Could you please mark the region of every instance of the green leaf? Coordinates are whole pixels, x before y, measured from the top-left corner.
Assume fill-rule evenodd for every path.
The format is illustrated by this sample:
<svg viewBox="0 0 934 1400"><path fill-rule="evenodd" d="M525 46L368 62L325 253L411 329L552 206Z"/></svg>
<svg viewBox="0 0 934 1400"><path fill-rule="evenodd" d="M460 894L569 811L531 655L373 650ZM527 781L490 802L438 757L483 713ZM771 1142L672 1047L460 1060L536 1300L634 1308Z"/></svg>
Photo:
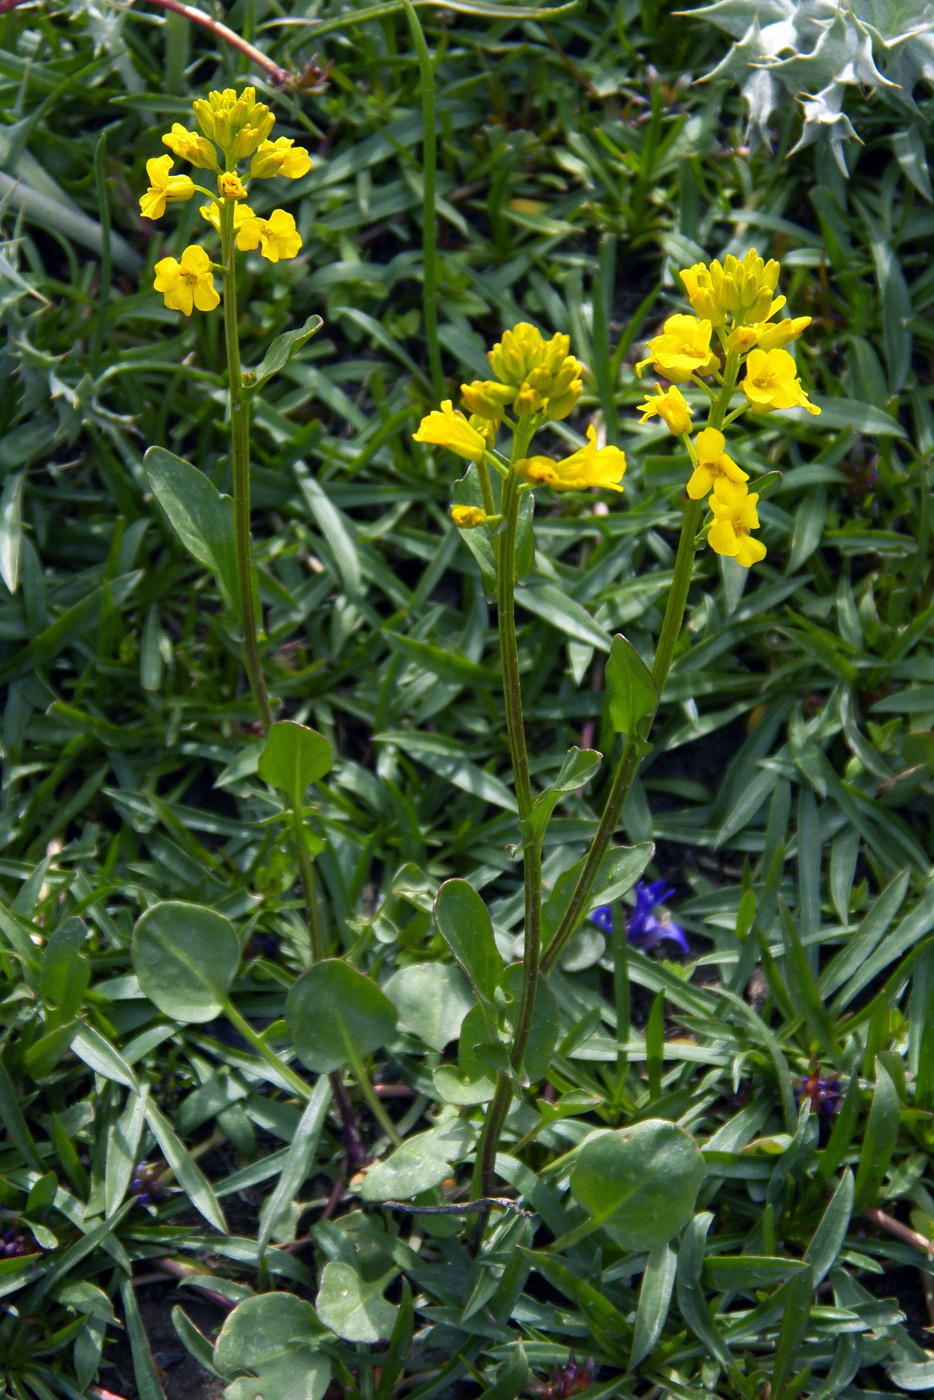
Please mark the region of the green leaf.
<svg viewBox="0 0 934 1400"><path fill-rule="evenodd" d="M46 1027L51 1029L75 1016L80 1009L90 976L90 969L84 953L88 929L79 917L70 917L51 933L41 955L39 984Z"/></svg>
<svg viewBox="0 0 934 1400"><path fill-rule="evenodd" d="M557 1002L549 983L543 978L539 978L533 1011L532 1023L522 1066L525 1075L530 1083L535 1083L547 1076L560 1028L560 1020ZM505 969L502 986L510 1002L507 1011L507 1018L513 1026L519 1009L522 985L522 963L513 963Z"/></svg>
<svg viewBox="0 0 934 1400"><path fill-rule="evenodd" d="M311 1304L289 1293L269 1292L242 1301L226 1319L214 1347L213 1360L215 1369L224 1378L244 1372L251 1373L233 1380L224 1389L225 1400L255 1400L258 1394L265 1400L321 1400L330 1380L330 1362L318 1351L316 1343L321 1332Z"/></svg>
<svg viewBox="0 0 934 1400"><path fill-rule="evenodd" d="M555 584L537 578L516 592L516 603L543 620L573 640L606 652L610 652L610 645L604 630L594 622L589 612Z"/></svg>
<svg viewBox="0 0 934 1400"><path fill-rule="evenodd" d="M598 770L604 756L596 750L579 748L574 746L567 753L555 782L543 791L536 799L527 825L530 837L535 838L545 830L554 809L562 795L576 791L588 783Z"/></svg>
<svg viewBox="0 0 934 1400"><path fill-rule="evenodd" d="M286 793L293 810L300 810L306 789L326 775L333 765L333 752L326 738L310 728L289 720L274 722L268 732L258 761L257 772L260 779Z"/></svg>
<svg viewBox="0 0 934 1400"><path fill-rule="evenodd" d="M203 472L161 447L151 447L144 456L143 467L154 495L181 543L196 560L214 573L224 600L239 618L241 609L236 562L233 505L232 499L218 491Z"/></svg>
<svg viewBox="0 0 934 1400"><path fill-rule="evenodd" d="M365 1282L352 1266L346 1263L332 1260L325 1265L316 1302L318 1316L323 1323L340 1337L351 1342L374 1343L391 1336L395 1324L397 1308L382 1297L383 1292L396 1273L395 1269L372 1282Z"/></svg>
<svg viewBox="0 0 934 1400"><path fill-rule="evenodd" d="M330 1080L322 1076L317 1082L292 1137L275 1187L272 1192L266 1195L260 1212L257 1242L258 1254L262 1256L280 1221L289 1213L300 1188L308 1175L331 1102Z"/></svg>
<svg viewBox="0 0 934 1400"><path fill-rule="evenodd" d="M188 1152L165 1117L154 1104L147 1102L145 1110L147 1121L180 1185L197 1211L212 1225L224 1235L228 1233L226 1221L209 1182Z"/></svg>
<svg viewBox="0 0 934 1400"><path fill-rule="evenodd" d="M460 1119L454 1119L442 1126L409 1137L386 1158L367 1169L360 1191L361 1198L369 1203L394 1199L410 1199L441 1184L451 1173L452 1164L462 1160L473 1139L473 1132L468 1124Z"/></svg>
<svg viewBox="0 0 934 1400"><path fill-rule="evenodd" d="M384 1045L396 1028L396 1011L391 1001L370 978L340 959L326 959L307 969L295 983L286 1000L286 1018L295 1051L304 1065L316 1073L328 1073L349 1063L353 1064Z"/></svg>
<svg viewBox="0 0 934 1400"><path fill-rule="evenodd" d="M891 1161L899 1134L899 1097L895 1083L882 1062L881 1057L876 1056L876 1080L856 1174L853 1209L858 1211L873 1205Z"/></svg>
<svg viewBox="0 0 934 1400"><path fill-rule="evenodd" d="M233 926L227 918L212 909L179 901L168 901L153 906L139 918L133 932L131 950L133 965L143 992L163 1014L185 1023L204 1023L220 1015L240 963L240 946Z"/></svg>
<svg viewBox="0 0 934 1400"><path fill-rule="evenodd" d="M671 1122L649 1119L620 1130L602 1133L580 1147L570 1178L570 1190L576 1202L590 1215L593 1226L609 1226L628 1250L654 1249L670 1240L689 1222L706 1169L702 1155L691 1135Z"/></svg>
<svg viewBox="0 0 934 1400"><path fill-rule="evenodd" d="M616 900L633 887L644 871L654 852L654 843L644 842L634 846L611 848L604 856L597 874L591 895L582 913L582 919L595 907ZM554 885L543 906L542 917L543 941L547 943L557 929L567 907L577 880L586 860L585 855L556 879Z"/></svg>
<svg viewBox="0 0 934 1400"><path fill-rule="evenodd" d="M814 1272L814 1288L818 1287L837 1259L848 1229L854 1206L854 1179L851 1171L846 1168L803 1256L804 1260L812 1265Z"/></svg>
<svg viewBox="0 0 934 1400"><path fill-rule="evenodd" d="M105 1215L110 1216L122 1204L138 1158L140 1140L145 1122L149 1088L147 1084L140 1094L131 1094L124 1111L108 1132L105 1163Z"/></svg>
<svg viewBox="0 0 934 1400"><path fill-rule="evenodd" d="M446 964L435 962L414 964L397 970L384 986L384 991L397 1008L401 1026L434 1050L442 1051L450 1041L457 1039L465 1016L475 1002L466 978L459 968Z"/></svg>
<svg viewBox="0 0 934 1400"><path fill-rule="evenodd" d="M22 546L22 506L25 471L6 476L0 496L0 575L11 595L16 593L18 587Z"/></svg>
<svg viewBox="0 0 934 1400"><path fill-rule="evenodd" d="M248 397L255 394L296 355L306 342L320 330L324 324L321 316L313 315L308 317L301 328L281 334L272 343L260 364L255 370L245 370L242 375L244 392Z"/></svg>
<svg viewBox="0 0 934 1400"><path fill-rule="evenodd" d="M651 1353L661 1336L668 1313L677 1270L677 1253L670 1241L655 1247L650 1254L644 1272L640 1288L629 1367L631 1371Z"/></svg>
<svg viewBox="0 0 934 1400"><path fill-rule="evenodd" d="M434 908L435 922L451 953L463 969L479 997L490 1004L503 978L503 962L496 946L491 919L482 898L465 880L453 879L441 885Z"/></svg>
<svg viewBox="0 0 934 1400"><path fill-rule="evenodd" d="M50 1075L71 1045L84 1023L80 1018L74 1018L57 1026L34 1042L24 1054L23 1059L24 1066L30 1075L38 1081L42 1081Z"/></svg>
<svg viewBox="0 0 934 1400"><path fill-rule="evenodd" d="M164 1400L164 1394L139 1312L132 1282L126 1277L120 1285L127 1331L132 1354L134 1374L139 1400Z"/></svg>
<svg viewBox="0 0 934 1400"><path fill-rule="evenodd" d="M611 722L615 731L634 737L638 736L640 721L654 715L659 702L659 693L651 673L629 641L620 633L613 637L605 673L608 692Z"/></svg>

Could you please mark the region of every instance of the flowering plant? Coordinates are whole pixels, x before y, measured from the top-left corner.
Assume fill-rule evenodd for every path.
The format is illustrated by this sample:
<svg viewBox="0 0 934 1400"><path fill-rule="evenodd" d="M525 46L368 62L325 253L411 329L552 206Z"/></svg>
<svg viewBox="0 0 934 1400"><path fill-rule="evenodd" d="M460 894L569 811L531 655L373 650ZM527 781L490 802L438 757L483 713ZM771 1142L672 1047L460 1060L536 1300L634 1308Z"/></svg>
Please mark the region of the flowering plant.
<svg viewBox="0 0 934 1400"><path fill-rule="evenodd" d="M684 485L684 514L673 578L654 660L650 669L625 637L614 637L606 672L611 723L625 739L597 830L585 858L563 878L572 882L561 906L551 914L549 936L543 947L542 848L547 822L561 792L581 787L602 762L602 754L572 748L554 786L538 794L533 789L525 735L515 619L517 545L523 496L543 487L565 493L598 488L620 494L627 463L619 447L600 443L597 425L589 424L584 445L562 459L530 451L534 436L570 415L583 393L584 365L570 353L570 338L558 333L547 341L533 325L522 322L506 332L487 354L493 378L461 385L462 412L448 399L422 419L414 440L448 449L470 464L456 488L451 517L460 531L486 530L493 563L507 728L520 822L526 913L520 999L511 1035L509 1066L498 1070L495 1092L485 1117L472 1186L484 1199L494 1193L497 1147L529 1044L540 985L595 902L595 890L608 884L617 895L636 885L636 908L628 927L628 942L648 949L669 938L688 952L684 930L655 911L673 891L662 883L636 883L652 851L610 847L655 717L683 621L696 547L703 543L747 568L765 558L766 546L756 537L760 492L749 489L749 476L728 454L725 430L745 412L760 414L797 405L818 414L798 379L792 355L784 348L808 326L810 317L776 320L786 303L776 292L780 266L750 250L740 261L733 256L684 269L680 275L695 314L674 313L650 341L637 373L647 365L669 382L640 404L641 422L658 416L687 449L692 470ZM701 391L707 400L707 424L693 435L697 407L684 396L688 385ZM601 928L612 931L610 905L603 903L591 917ZM502 432L509 434L508 452L497 446ZM443 935L449 920L435 912Z"/></svg>

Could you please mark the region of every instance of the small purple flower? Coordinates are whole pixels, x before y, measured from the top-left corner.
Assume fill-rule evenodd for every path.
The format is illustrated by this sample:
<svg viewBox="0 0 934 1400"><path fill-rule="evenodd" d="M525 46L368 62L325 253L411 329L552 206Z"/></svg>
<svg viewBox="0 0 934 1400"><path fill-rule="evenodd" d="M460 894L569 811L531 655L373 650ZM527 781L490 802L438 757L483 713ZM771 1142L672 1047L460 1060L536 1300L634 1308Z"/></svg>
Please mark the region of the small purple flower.
<svg viewBox="0 0 934 1400"><path fill-rule="evenodd" d="M647 950L655 949L665 938L676 942L684 954L690 953L684 930L665 913L658 915L654 911L676 892L674 887L668 886L662 880L646 885L639 881L635 887L636 907L627 922L627 940L631 945ZM604 905L594 910L590 916L591 920L607 933L612 930L612 906Z"/></svg>
<svg viewBox="0 0 934 1400"><path fill-rule="evenodd" d="M839 1078L833 1077L821 1077L815 1067L808 1078L801 1081L794 1091L796 1103L804 1096L809 1099L815 1112L826 1117L832 1117L838 1110L842 1090Z"/></svg>

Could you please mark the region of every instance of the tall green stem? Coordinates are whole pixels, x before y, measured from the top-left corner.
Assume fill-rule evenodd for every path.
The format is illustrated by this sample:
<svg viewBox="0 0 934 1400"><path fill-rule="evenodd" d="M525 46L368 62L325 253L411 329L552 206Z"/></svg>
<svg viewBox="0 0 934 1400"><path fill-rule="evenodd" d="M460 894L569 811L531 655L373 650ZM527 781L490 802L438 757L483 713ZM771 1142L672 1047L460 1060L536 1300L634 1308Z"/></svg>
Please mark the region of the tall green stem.
<svg viewBox="0 0 934 1400"><path fill-rule="evenodd" d="M515 563L520 495L515 463L527 452L532 426L524 422L517 427L513 445L512 468L504 483L502 503L505 530L495 538L497 561L497 613L507 731L523 842L524 918L524 941L521 990L509 1060L515 1073L520 1074L531 1031L541 960L541 834L532 834L529 824L533 801L524 726L515 617ZM474 1185L477 1196L492 1196L495 1184L495 1162L501 1134L513 1095L513 1079L500 1071L486 1117L477 1153ZM471 1242L473 1250L479 1247L489 1215L488 1211L479 1214Z"/></svg>
<svg viewBox="0 0 934 1400"><path fill-rule="evenodd" d="M221 201L221 228L223 291L223 309L229 384L235 547L245 663L265 733L272 722L272 711L265 683L257 638L257 623L254 602L254 578L250 520L249 403L243 394L237 322L236 268L234 248L234 201Z"/></svg>
<svg viewBox="0 0 934 1400"><path fill-rule="evenodd" d="M563 917L542 957L541 967L544 975L550 971L582 918L602 861L617 828L621 812L636 773L646 739L654 722L658 706L658 702L653 713L643 721L640 734L627 736L595 836ZM669 672L683 620L692 573L696 538L705 501L689 501L685 510L672 581L652 669L660 701ZM735 387L739 364L738 355L727 354L722 385L711 407L707 426L720 430Z"/></svg>
<svg viewBox="0 0 934 1400"><path fill-rule="evenodd" d="M423 304L426 339L433 392L438 399L444 397L444 387L437 319L437 297L438 275L436 240L436 169L437 156L436 113L434 73L430 54L417 13L410 0L402 0L419 63L423 119L422 177L423 181Z"/></svg>

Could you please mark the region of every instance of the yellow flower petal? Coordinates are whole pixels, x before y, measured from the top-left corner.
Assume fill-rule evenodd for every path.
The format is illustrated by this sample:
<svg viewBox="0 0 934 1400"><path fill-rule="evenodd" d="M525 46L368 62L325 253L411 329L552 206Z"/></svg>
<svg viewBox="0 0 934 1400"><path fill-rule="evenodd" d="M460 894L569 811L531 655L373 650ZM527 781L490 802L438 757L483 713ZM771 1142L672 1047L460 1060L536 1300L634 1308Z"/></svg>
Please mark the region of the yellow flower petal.
<svg viewBox="0 0 934 1400"><path fill-rule="evenodd" d="M451 400L442 401L440 410L434 410L421 420L418 430L412 435L414 440L447 448L466 460L475 462L481 460L486 449L486 437L470 425L466 417L454 408Z"/></svg>

